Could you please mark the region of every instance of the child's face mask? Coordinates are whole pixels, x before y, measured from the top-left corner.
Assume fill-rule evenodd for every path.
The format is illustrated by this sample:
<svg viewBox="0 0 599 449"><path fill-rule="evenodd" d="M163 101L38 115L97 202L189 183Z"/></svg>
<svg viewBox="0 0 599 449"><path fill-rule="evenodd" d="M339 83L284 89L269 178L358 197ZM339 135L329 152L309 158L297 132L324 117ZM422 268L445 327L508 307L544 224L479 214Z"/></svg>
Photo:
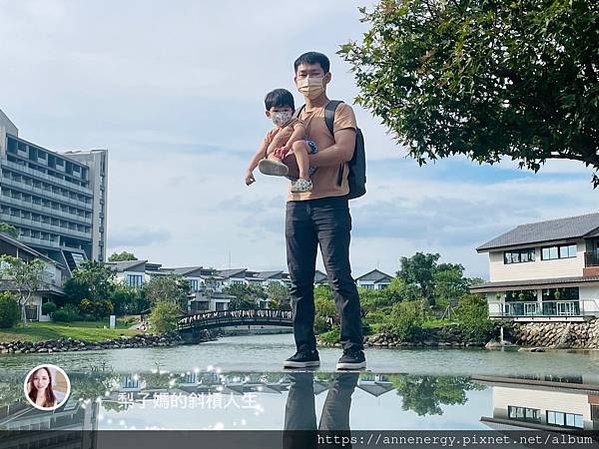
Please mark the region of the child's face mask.
<svg viewBox="0 0 599 449"><path fill-rule="evenodd" d="M324 76L311 77L311 76L303 79L297 80L297 87L299 92L306 97L310 99L314 99L321 95L325 91L324 82Z"/></svg>
<svg viewBox="0 0 599 449"><path fill-rule="evenodd" d="M275 112L271 112L271 118L275 126L281 127L286 123L292 118L292 112L290 111L279 111Z"/></svg>

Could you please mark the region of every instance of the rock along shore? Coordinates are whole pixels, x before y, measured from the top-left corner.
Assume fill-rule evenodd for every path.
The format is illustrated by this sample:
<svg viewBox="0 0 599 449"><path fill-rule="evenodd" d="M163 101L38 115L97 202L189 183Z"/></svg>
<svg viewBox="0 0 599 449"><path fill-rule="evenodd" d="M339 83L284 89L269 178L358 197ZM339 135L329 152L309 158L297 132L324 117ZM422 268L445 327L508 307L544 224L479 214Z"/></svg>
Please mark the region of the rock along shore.
<svg viewBox="0 0 599 449"><path fill-rule="evenodd" d="M79 340L68 338L35 342L27 341L20 341L0 342L0 354L13 354L44 353L97 350L132 348L161 347L168 347L189 344L181 336L176 333L168 333L170 334L156 335L143 334L132 336L122 336L118 338L97 342L92 342ZM209 331L204 331L200 338L199 342L208 341L216 339L215 334Z"/></svg>
<svg viewBox="0 0 599 449"><path fill-rule="evenodd" d="M493 332L493 337L489 342L473 339L465 339L457 326L447 326L442 328L424 330L418 338L412 341L402 341L394 332L386 331L366 337L364 343L366 347L396 348L423 347L450 348L479 347L486 347L490 349L496 349L506 346L515 346L533 352L541 352L545 349L584 349L599 350L599 318L586 321L578 322L502 322L498 322ZM499 330L500 326L504 326L504 336L506 343L498 343ZM340 343L328 343L318 340L319 346L332 347L339 347Z"/></svg>

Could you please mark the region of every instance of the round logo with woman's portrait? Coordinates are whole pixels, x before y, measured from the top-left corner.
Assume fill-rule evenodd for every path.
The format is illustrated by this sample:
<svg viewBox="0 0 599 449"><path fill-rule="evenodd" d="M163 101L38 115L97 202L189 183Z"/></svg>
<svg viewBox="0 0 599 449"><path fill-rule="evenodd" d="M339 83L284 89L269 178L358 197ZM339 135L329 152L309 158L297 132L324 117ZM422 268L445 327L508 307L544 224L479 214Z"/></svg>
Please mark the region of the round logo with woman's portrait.
<svg viewBox="0 0 599 449"><path fill-rule="evenodd" d="M34 407L40 410L48 411L55 410L66 402L70 394L71 390L70 379L63 369L57 366L49 364L45 364L34 367L27 375L24 382L24 394L29 403Z"/></svg>

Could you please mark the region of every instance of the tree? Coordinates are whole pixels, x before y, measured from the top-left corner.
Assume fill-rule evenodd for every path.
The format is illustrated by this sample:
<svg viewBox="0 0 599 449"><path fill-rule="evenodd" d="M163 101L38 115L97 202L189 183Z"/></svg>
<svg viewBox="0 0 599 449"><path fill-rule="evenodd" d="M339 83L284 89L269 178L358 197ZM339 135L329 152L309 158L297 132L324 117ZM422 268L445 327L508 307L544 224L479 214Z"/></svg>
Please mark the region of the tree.
<svg viewBox="0 0 599 449"><path fill-rule="evenodd" d="M152 276L149 282L144 285L143 289L146 298L153 306L161 301L171 302L183 310L186 310L189 298L190 288L188 281L180 275L173 274L169 274L165 276Z"/></svg>
<svg viewBox="0 0 599 449"><path fill-rule="evenodd" d="M128 261L134 261L138 260L134 254L126 251L122 251L121 253L117 253L117 252L114 253L108 258L109 262Z"/></svg>
<svg viewBox="0 0 599 449"><path fill-rule="evenodd" d="M593 181L595 188L599 185L599 69L596 50L599 46L599 8L594 0L520 0L508 1L468 0L382 0L370 11L362 10L364 22L371 23L361 42L342 45L339 54L351 64L360 93L356 100L381 120L419 163L455 155L464 155L479 163L496 163L504 156L518 162L520 166L537 171L549 158L580 161L594 170Z"/></svg>
<svg viewBox="0 0 599 449"><path fill-rule="evenodd" d="M478 341L484 342L493 337L495 325L488 317L488 305L486 300L482 295L472 294L465 294L460 298L456 313L458 317L458 324L463 334L467 338L474 339Z"/></svg>
<svg viewBox="0 0 599 449"><path fill-rule="evenodd" d="M134 288L121 283L115 283L111 293L111 301L114 307L114 313L117 315L133 314L138 313L150 307L149 302L145 299L145 295L143 293L143 289Z"/></svg>
<svg viewBox="0 0 599 449"><path fill-rule="evenodd" d="M66 298L68 303L79 306L83 299L89 299L90 301L105 300L110 299L113 287L113 281L115 277L115 273L109 267L98 261L85 261L75 270L71 278L65 282L64 289Z"/></svg>
<svg viewBox="0 0 599 449"><path fill-rule="evenodd" d="M0 233L6 234L7 235L15 239L19 238L18 237L18 233L17 229L13 226L7 223L0 222Z"/></svg>
<svg viewBox="0 0 599 449"><path fill-rule="evenodd" d="M149 320L153 333L160 334L176 330L179 317L181 315L181 311L175 302L167 300L160 300L153 305Z"/></svg>
<svg viewBox="0 0 599 449"><path fill-rule="evenodd" d="M289 310L290 308L290 298L289 289L285 286L277 282L270 282L266 289L267 298L269 299L271 308Z"/></svg>
<svg viewBox="0 0 599 449"><path fill-rule="evenodd" d="M437 262L440 258L440 254L434 254L418 252L410 258L404 257L401 258L401 268L397 275L404 283L406 287L417 287L421 298L431 301L433 299L434 285L434 277L437 267Z"/></svg>
<svg viewBox="0 0 599 449"><path fill-rule="evenodd" d="M14 326L19 320L20 314L20 310L19 305L17 301L10 292L0 292L0 328L9 328Z"/></svg>
<svg viewBox="0 0 599 449"><path fill-rule="evenodd" d="M435 300L445 306L450 305L457 305L458 299L468 292L469 279L463 277L464 268L461 264L439 264L433 276L434 280L434 294Z"/></svg>
<svg viewBox="0 0 599 449"><path fill-rule="evenodd" d="M235 296L235 299L231 300L229 306L230 310L251 309L256 308L257 302L260 299L267 299L267 294L261 286L238 284L233 284L223 290L225 294Z"/></svg>
<svg viewBox="0 0 599 449"><path fill-rule="evenodd" d="M480 386L466 377L440 377L405 375L392 375L391 380L397 391L397 394L402 396L403 409L416 412L419 416L434 415L443 415L443 410L440 405L464 405L467 401L466 391L483 389L485 386Z"/></svg>
<svg viewBox="0 0 599 449"><path fill-rule="evenodd" d="M0 274L2 289L16 292L18 303L21 309L21 317L24 325L27 326L26 307L35 292L41 289L50 282L50 275L45 269L44 261L37 259L27 262L19 258L8 255L0 255Z"/></svg>

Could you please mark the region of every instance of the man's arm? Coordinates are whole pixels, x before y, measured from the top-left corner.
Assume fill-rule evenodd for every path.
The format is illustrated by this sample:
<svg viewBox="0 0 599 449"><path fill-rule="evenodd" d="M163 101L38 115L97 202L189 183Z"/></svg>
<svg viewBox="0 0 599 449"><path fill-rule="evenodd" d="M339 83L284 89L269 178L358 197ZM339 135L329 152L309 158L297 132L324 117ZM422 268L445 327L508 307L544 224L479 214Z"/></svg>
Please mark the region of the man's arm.
<svg viewBox="0 0 599 449"><path fill-rule="evenodd" d="M315 167L326 166L334 166L351 160L355 149L356 130L352 128L348 128L337 131L334 136L335 144L322 150L319 150L317 154L310 155L310 165Z"/></svg>
<svg viewBox="0 0 599 449"><path fill-rule="evenodd" d="M296 141L305 139L305 128L303 124L298 124L294 126L294 130L287 142L283 148L285 148L288 152L291 148L292 144Z"/></svg>

